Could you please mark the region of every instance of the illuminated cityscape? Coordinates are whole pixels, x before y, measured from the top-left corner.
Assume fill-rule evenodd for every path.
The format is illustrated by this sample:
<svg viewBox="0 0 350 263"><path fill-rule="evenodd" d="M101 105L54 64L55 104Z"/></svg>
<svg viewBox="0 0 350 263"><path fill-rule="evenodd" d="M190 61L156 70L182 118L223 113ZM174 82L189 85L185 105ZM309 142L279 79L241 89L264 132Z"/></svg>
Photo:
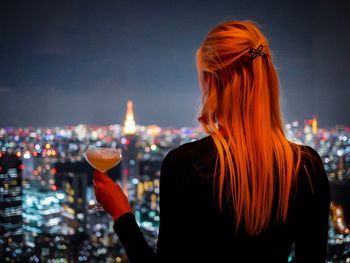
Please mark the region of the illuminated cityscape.
<svg viewBox="0 0 350 263"><path fill-rule="evenodd" d="M159 221L159 185L160 167L163 159L170 150L180 145L206 136L200 127L190 128L162 128L155 125L145 126L137 125L134 117L132 101L128 101L124 126L116 124L107 126L83 125L48 128L13 128L9 127L0 129L0 220L0 254L1 262L128 262L123 249L112 227L113 221L103 212L88 212L86 205L95 202L92 186L92 169L83 158L83 154L89 145L106 146L122 149L123 161L108 173L111 178L122 185L129 198L137 220L149 243L155 248ZM332 187L332 201L330 219L328 257L330 262L349 262L350 254L350 202L349 198L350 176L350 128L341 125L328 129L318 127L316 115L311 120L307 120L301 125L297 120L286 124L286 130L290 139L311 146L317 150L322 158Z"/></svg>

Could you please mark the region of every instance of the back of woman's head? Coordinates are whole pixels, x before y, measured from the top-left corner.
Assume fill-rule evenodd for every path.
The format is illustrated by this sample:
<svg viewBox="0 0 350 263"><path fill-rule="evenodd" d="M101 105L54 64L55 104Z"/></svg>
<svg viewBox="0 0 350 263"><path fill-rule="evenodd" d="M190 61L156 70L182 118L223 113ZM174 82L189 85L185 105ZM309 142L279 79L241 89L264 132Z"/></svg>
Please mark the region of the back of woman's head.
<svg viewBox="0 0 350 263"><path fill-rule="evenodd" d="M279 100L279 86L278 77L272 61L269 46L267 40L256 25L249 21L229 21L216 26L207 36L197 52L197 66L200 85L202 90L203 98L200 121L205 131L211 135L218 150L219 172L216 178L216 191L221 209L224 201L229 196L234 207L237 231L243 221L249 235L256 235L265 229L269 223L275 190L278 195L278 210L276 215L278 220L286 220L290 193L299 164L300 150L285 138ZM274 189L275 180L279 189Z"/></svg>
<svg viewBox="0 0 350 263"><path fill-rule="evenodd" d="M238 22L234 21L230 21L222 24L214 28L209 34L197 52L197 64L201 79L200 84L204 94L204 101L202 115L207 117L211 121L219 121L225 127L233 126L231 122L236 120L242 122L241 118L260 118L260 121L252 122L255 125L259 125L261 121L264 121L264 125L269 124L282 129L279 105L279 91L277 75L271 59L270 52L267 40L254 23L247 21Z"/></svg>

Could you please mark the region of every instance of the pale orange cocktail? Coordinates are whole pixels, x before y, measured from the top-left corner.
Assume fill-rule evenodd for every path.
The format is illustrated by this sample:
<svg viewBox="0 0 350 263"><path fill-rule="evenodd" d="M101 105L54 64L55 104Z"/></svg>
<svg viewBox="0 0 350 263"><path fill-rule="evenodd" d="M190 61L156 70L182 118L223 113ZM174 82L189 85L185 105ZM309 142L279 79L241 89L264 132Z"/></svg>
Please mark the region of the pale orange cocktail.
<svg viewBox="0 0 350 263"><path fill-rule="evenodd" d="M102 148L91 146L90 146L85 153L85 157L89 164L97 170L98 170L104 173L112 168L118 164L121 160L122 156L120 150L113 148Z"/></svg>

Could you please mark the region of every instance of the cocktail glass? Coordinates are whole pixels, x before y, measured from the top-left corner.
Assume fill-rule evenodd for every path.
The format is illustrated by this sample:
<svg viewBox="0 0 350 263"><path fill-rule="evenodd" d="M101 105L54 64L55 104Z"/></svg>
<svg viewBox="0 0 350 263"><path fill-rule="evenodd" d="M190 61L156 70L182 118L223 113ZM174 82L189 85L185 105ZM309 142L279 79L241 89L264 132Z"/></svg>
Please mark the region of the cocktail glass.
<svg viewBox="0 0 350 263"><path fill-rule="evenodd" d="M88 163L95 169L107 175L107 172L118 164L122 159L122 155L120 150L115 148L89 146L86 151L85 150L84 156ZM96 201L94 202L89 202L87 209L92 210L99 211L103 211L103 208Z"/></svg>

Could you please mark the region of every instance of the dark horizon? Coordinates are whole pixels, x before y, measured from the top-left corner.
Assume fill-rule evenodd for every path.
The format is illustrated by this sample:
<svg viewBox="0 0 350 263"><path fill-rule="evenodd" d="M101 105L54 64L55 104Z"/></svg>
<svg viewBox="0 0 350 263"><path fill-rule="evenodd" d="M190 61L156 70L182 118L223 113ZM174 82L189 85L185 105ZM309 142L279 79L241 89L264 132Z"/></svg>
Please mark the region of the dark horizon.
<svg viewBox="0 0 350 263"><path fill-rule="evenodd" d="M100 125L123 124L127 100L133 100L136 123L143 125L155 124L164 127L198 126L197 113L201 100L197 80L194 57L196 50L210 29L217 24L230 19L242 20L247 19L257 22L269 40L274 60L281 81L281 108L286 122L297 120L302 123L316 114L320 127L333 127L339 123L350 127L350 113L348 105L350 95L348 62L350 58L350 31L349 2L303 1L243 1L180 1L174 2L157 0L145 3L133 0L125 1L108 1L46 2L4 1L0 13L0 73L0 95L2 99L2 108L0 112L0 127L51 127L84 124Z"/></svg>

